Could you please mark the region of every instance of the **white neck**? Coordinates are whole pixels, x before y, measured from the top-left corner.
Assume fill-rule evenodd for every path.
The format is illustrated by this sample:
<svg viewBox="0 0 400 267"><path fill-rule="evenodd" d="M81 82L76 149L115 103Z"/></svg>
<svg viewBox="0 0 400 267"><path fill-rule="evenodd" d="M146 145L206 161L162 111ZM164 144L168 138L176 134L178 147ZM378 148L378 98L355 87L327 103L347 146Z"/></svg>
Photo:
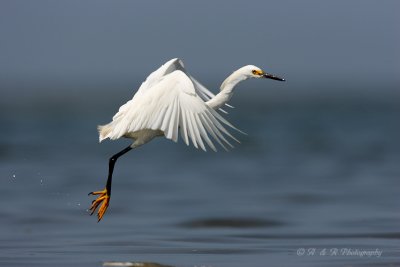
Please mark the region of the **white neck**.
<svg viewBox="0 0 400 267"><path fill-rule="evenodd" d="M248 79L248 76L244 75L240 73L240 69L230 74L232 75L228 76L222 84L220 88L220 92L218 94L208 101L206 103L208 106L216 110L218 109L229 101L232 97L235 86L242 81Z"/></svg>

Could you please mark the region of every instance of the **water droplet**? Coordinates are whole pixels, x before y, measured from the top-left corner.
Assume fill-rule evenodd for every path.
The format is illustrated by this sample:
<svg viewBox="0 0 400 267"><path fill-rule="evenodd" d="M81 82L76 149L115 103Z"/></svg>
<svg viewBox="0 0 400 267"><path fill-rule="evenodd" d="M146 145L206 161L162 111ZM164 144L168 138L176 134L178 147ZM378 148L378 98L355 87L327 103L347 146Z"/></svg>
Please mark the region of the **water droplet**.
<svg viewBox="0 0 400 267"><path fill-rule="evenodd" d="M11 176L14 178L16 178L16 175L14 174Z"/></svg>

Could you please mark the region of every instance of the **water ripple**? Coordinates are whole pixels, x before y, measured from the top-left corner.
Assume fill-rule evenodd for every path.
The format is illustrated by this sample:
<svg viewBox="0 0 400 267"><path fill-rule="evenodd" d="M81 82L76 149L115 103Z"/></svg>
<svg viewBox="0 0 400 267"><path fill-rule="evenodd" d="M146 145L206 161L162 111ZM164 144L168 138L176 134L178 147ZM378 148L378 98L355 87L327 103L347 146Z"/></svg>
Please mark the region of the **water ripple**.
<svg viewBox="0 0 400 267"><path fill-rule="evenodd" d="M181 222L178 226L186 228L251 228L272 227L279 227L285 225L285 223L281 221L275 220L268 220L256 218L206 218L202 219L198 219Z"/></svg>

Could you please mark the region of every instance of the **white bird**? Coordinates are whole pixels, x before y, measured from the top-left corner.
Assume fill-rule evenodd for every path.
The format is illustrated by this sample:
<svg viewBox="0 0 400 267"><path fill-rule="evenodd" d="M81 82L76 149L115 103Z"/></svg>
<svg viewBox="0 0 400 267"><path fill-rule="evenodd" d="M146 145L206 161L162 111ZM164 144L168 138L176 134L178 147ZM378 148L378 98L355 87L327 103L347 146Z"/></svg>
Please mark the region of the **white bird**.
<svg viewBox="0 0 400 267"><path fill-rule="evenodd" d="M131 150L149 142L156 137L163 136L176 142L178 141L178 131L187 146L191 140L193 146L206 150L205 142L213 151L217 150L211 138L224 148L233 147L228 139L238 140L229 133L225 126L238 130L217 112L231 99L235 86L240 82L252 78L268 78L280 81L286 80L267 73L253 65L247 65L235 71L225 79L220 88L220 92L216 95L213 94L189 74L180 59L176 58L167 62L147 77L131 100L121 106L110 123L98 127L100 142L107 138L114 140L124 137L135 140L131 145L109 158L109 172L105 190L89 193L89 195L98 195L97 199L93 201L89 209L92 215L100 205L97 215L99 222L108 208L111 194L112 175L116 161L121 156Z"/></svg>

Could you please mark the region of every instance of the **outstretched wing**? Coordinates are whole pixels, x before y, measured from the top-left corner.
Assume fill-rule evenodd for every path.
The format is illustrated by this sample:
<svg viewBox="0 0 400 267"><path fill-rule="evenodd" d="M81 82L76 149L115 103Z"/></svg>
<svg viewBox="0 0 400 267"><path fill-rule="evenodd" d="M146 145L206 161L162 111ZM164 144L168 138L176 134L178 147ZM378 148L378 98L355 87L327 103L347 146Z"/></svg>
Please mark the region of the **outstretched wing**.
<svg viewBox="0 0 400 267"><path fill-rule="evenodd" d="M167 138L177 142L179 130L182 138L188 146L190 140L196 148L200 147L206 151L205 143L216 152L216 149L210 137L210 136L222 146L226 149L226 145L232 147L227 137L239 142L226 130L225 125L238 130L222 117L214 110L206 105L203 99L197 94L196 89L192 81L183 70L175 70L159 79L157 83L146 89L146 92L128 102L123 114L113 120L114 128L109 137L112 139L118 138L129 132L135 132L144 129L162 130Z"/></svg>
<svg viewBox="0 0 400 267"><path fill-rule="evenodd" d="M147 92L149 88L150 88L161 80L164 76L169 74L176 70L180 70L186 74L192 81L197 94L206 102L215 96L212 92L211 92L203 85L199 82L192 76L188 74L185 68L182 60L178 58L175 58L170 60L165 63L155 71L150 74L142 84L135 95L135 96L139 96ZM231 105L226 104L226 106L233 108ZM223 112L226 113L223 109L218 109Z"/></svg>
<svg viewBox="0 0 400 267"><path fill-rule="evenodd" d="M135 95L139 96L147 92L149 88L150 88L156 84L165 76L177 70L181 70L185 72L185 69L183 63L180 59L176 58L175 58L168 61L161 66L155 71L151 73L141 85L136 94Z"/></svg>
<svg viewBox="0 0 400 267"><path fill-rule="evenodd" d="M131 100L130 100L119 108L119 110L113 117L113 121L117 120L126 113L126 109L130 106L135 99L139 98L149 90L152 86L156 84L166 75L176 70L184 70L184 66L182 60L175 58L168 61L158 68L158 69L151 73L141 85Z"/></svg>

